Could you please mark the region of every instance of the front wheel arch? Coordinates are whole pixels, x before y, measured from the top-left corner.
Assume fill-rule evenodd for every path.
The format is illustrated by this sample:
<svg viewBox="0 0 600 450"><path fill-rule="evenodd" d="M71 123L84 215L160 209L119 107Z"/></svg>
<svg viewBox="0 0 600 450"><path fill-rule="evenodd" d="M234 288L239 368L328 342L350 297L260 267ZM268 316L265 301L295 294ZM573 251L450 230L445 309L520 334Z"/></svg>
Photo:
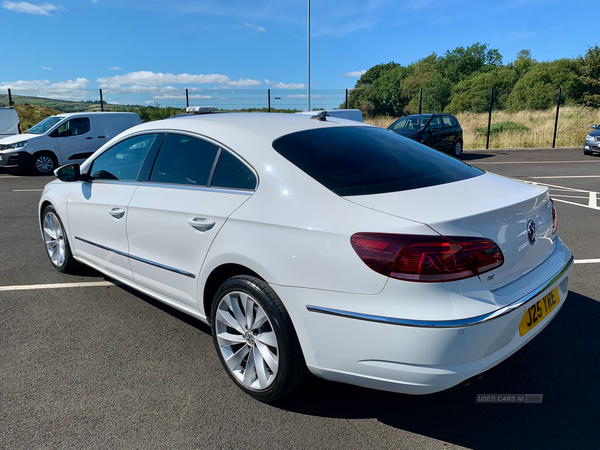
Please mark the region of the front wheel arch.
<svg viewBox="0 0 600 450"><path fill-rule="evenodd" d="M30 166L31 172L37 175L47 175L52 173L58 166L58 157L53 151L49 150L41 150L43 151L38 151L33 154L30 159ZM46 171L40 168L38 164L38 160L43 157L48 157L52 162L52 167Z"/></svg>

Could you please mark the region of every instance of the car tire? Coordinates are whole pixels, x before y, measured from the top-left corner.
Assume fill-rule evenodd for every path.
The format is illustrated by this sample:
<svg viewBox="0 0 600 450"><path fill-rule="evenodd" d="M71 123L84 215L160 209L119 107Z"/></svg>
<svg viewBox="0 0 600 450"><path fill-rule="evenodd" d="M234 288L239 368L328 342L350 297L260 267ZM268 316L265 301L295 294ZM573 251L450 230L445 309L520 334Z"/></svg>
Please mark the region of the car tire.
<svg viewBox="0 0 600 450"><path fill-rule="evenodd" d="M32 156L31 161L31 172L35 175L48 175L52 174L54 170L58 167L58 162L55 155L50 152L40 152Z"/></svg>
<svg viewBox="0 0 600 450"><path fill-rule="evenodd" d="M458 157L462 154L463 149L463 145L462 141L458 140L456 140L453 146L453 156Z"/></svg>
<svg viewBox="0 0 600 450"><path fill-rule="evenodd" d="M235 384L250 396L260 401L267 402L281 398L293 391L306 380L308 373L299 342L290 318L280 299L266 282L251 276L236 276L223 283L215 295L211 312L211 325L214 344L221 362L226 371Z"/></svg>
<svg viewBox="0 0 600 450"><path fill-rule="evenodd" d="M81 266L73 257L64 226L55 208L51 206L47 206L43 211L41 225L47 254L51 262L55 269L63 273L76 273Z"/></svg>

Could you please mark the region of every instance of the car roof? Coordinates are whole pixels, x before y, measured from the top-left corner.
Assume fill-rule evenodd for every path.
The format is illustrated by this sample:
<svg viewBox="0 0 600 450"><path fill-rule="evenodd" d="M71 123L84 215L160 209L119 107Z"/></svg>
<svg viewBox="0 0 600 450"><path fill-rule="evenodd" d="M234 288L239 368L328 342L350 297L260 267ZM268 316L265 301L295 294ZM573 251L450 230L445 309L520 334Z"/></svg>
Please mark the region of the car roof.
<svg viewBox="0 0 600 450"><path fill-rule="evenodd" d="M138 125L135 129L140 131L145 130L159 129L187 131L207 136L219 141L226 143L231 140L231 134L235 133L242 137L249 137L270 143L281 136L300 131L312 129L346 126L371 126L360 122L333 117L329 117L324 121L314 120L314 116L278 113L223 113L219 114L190 115L185 117L172 117L168 119Z"/></svg>
<svg viewBox="0 0 600 450"><path fill-rule="evenodd" d="M76 112L74 113L61 113L54 115L57 117L66 118L75 116L79 116L86 115L84 116L97 115L137 115L136 113L126 112Z"/></svg>

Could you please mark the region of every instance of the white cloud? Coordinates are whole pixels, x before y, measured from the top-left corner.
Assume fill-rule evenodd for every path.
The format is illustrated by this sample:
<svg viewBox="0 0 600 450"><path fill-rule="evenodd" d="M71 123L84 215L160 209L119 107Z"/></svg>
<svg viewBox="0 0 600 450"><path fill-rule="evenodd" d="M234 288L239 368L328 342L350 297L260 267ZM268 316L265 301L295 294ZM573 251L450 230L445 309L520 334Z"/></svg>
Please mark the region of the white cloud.
<svg viewBox="0 0 600 450"><path fill-rule="evenodd" d="M0 89L19 89L23 90L27 89L31 90L36 89L65 90L73 91L74 90L85 90L90 82L87 78L76 78L76 81L70 80L51 83L49 80L20 80L12 82L3 82L0 85Z"/></svg>
<svg viewBox="0 0 600 450"><path fill-rule="evenodd" d="M309 96L306 94L293 94L291 95L284 95L283 98L292 99L305 99ZM311 99L331 98L334 98L332 97L322 97L322 95L318 94L311 94Z"/></svg>
<svg viewBox="0 0 600 450"><path fill-rule="evenodd" d="M33 4L28 2L19 2L5 1L2 3L2 7L8 10L13 11L19 13L24 13L38 15L42 15L51 16L50 12L57 11L67 11L67 9L62 6L48 3L42 3L38 5Z"/></svg>
<svg viewBox="0 0 600 450"><path fill-rule="evenodd" d="M123 70L119 67L117 66L113 67L109 67L108 70L112 70L117 71Z"/></svg>
<svg viewBox="0 0 600 450"><path fill-rule="evenodd" d="M241 78L237 81L231 81L227 82L227 85L234 86L257 86L262 84L260 81L251 79L243 79Z"/></svg>
<svg viewBox="0 0 600 450"><path fill-rule="evenodd" d="M352 71L345 74L344 73L344 77L353 78L359 78L368 71L364 70L361 70L359 71Z"/></svg>
<svg viewBox="0 0 600 450"><path fill-rule="evenodd" d="M197 75L184 73L185 74L158 73L147 71L138 71L112 77L102 77L95 80L99 83L101 88L111 88L116 89L120 88L124 85L160 86L168 83L192 85L197 84L217 84L226 85L232 80L228 77L220 74Z"/></svg>
<svg viewBox="0 0 600 450"><path fill-rule="evenodd" d="M41 66L43 67L40 67L44 70L53 70L49 67Z"/></svg>
<svg viewBox="0 0 600 450"><path fill-rule="evenodd" d="M265 27L259 26L257 24L253 23L245 23L245 26L259 32L265 32L267 31Z"/></svg>
<svg viewBox="0 0 600 450"><path fill-rule="evenodd" d="M282 83L280 82L276 83L271 81L267 79L264 79L265 83L273 88L278 89L301 89L305 87L306 86L302 83Z"/></svg>

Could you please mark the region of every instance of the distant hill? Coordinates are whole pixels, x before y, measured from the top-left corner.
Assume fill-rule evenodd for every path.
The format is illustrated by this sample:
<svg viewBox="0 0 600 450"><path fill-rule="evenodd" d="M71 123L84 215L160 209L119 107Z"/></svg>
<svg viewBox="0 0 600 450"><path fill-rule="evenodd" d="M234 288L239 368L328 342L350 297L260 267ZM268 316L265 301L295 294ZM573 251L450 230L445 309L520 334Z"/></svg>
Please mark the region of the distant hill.
<svg viewBox="0 0 600 450"><path fill-rule="evenodd" d="M12 95L12 100L15 105L26 104L49 108L62 112L102 111L101 105L99 100L89 101L71 101L40 97L36 97L19 95ZM132 109L138 108L142 105L115 105L104 102L104 111L128 111ZM9 104L9 99L7 94L0 94L0 103Z"/></svg>

